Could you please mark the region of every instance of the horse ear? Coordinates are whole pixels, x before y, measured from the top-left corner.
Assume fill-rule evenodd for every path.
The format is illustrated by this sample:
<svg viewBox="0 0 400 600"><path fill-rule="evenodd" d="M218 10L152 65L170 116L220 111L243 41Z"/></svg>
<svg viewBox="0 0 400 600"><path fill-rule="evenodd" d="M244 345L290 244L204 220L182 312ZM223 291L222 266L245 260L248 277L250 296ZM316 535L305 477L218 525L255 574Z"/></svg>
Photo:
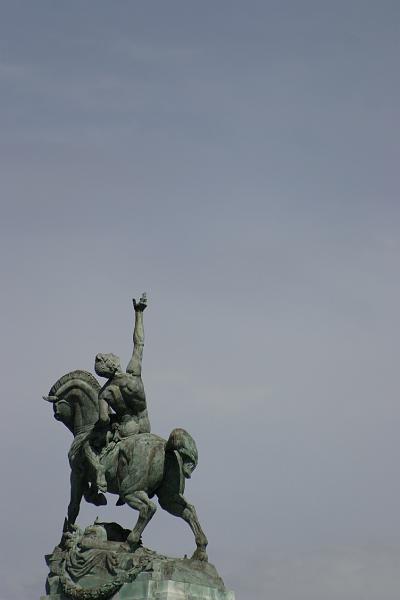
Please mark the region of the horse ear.
<svg viewBox="0 0 400 600"><path fill-rule="evenodd" d="M99 522L99 517L97 516L94 523L96 526Z"/></svg>
<svg viewBox="0 0 400 600"><path fill-rule="evenodd" d="M58 401L58 397L56 396L42 396L43 399L48 402L53 403Z"/></svg>

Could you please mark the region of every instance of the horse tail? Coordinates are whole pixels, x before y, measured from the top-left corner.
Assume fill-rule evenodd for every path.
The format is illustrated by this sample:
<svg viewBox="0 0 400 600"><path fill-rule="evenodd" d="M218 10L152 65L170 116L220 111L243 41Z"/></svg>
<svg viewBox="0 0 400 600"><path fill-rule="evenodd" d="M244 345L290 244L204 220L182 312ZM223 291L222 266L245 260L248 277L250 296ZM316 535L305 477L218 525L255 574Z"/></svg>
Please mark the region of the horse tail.
<svg viewBox="0 0 400 600"><path fill-rule="evenodd" d="M198 453L195 441L187 431L181 428L176 428L171 432L166 445L166 451L169 452L177 451L181 457L184 464L189 462L193 464L191 471L197 466L198 460Z"/></svg>

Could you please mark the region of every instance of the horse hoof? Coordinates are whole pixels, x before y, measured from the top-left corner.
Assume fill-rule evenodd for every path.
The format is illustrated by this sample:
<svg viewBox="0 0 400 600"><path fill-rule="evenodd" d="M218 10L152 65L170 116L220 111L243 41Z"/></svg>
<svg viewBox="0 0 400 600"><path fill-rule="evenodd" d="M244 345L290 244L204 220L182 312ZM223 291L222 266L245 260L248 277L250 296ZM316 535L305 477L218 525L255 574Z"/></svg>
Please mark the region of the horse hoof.
<svg viewBox="0 0 400 600"><path fill-rule="evenodd" d="M128 537L124 545L129 549L128 551L132 553L134 553L142 544L141 539L138 540L140 541L134 540L130 540L128 535Z"/></svg>
<svg viewBox="0 0 400 600"><path fill-rule="evenodd" d="M120 544L120 548L119 546L120 551L125 552L130 552L131 550L130 545L127 542Z"/></svg>
<svg viewBox="0 0 400 600"><path fill-rule="evenodd" d="M208 557L206 551L202 549L197 548L193 554L191 558L193 560L208 562Z"/></svg>

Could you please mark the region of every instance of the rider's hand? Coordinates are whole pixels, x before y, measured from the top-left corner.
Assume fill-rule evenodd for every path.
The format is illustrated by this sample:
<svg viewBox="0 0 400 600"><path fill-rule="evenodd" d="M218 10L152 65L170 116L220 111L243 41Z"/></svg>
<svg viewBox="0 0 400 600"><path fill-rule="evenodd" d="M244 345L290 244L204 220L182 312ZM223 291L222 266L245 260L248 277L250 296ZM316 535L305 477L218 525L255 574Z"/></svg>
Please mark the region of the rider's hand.
<svg viewBox="0 0 400 600"><path fill-rule="evenodd" d="M133 298L133 303L135 311L139 312L143 312L147 306L147 297L145 291L138 302Z"/></svg>

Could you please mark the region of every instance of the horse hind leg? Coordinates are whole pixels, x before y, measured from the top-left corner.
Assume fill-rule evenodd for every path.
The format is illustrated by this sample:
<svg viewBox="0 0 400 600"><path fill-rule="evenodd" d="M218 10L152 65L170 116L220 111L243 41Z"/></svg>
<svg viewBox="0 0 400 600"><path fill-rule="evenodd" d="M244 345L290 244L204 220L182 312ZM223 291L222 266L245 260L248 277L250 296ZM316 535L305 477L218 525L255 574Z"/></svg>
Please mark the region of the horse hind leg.
<svg viewBox="0 0 400 600"><path fill-rule="evenodd" d="M172 515L180 517L188 523L195 537L196 549L191 558L195 560L208 561L208 557L206 551L208 541L200 525L194 505L189 504L182 494L159 494L159 502L161 507Z"/></svg>
<svg viewBox="0 0 400 600"><path fill-rule="evenodd" d="M123 495L123 500L132 508L139 511L139 516L135 526L127 538L127 542L131 550L136 549L139 545L141 536L145 528L148 524L156 511L156 506L149 498L145 491L137 491Z"/></svg>

